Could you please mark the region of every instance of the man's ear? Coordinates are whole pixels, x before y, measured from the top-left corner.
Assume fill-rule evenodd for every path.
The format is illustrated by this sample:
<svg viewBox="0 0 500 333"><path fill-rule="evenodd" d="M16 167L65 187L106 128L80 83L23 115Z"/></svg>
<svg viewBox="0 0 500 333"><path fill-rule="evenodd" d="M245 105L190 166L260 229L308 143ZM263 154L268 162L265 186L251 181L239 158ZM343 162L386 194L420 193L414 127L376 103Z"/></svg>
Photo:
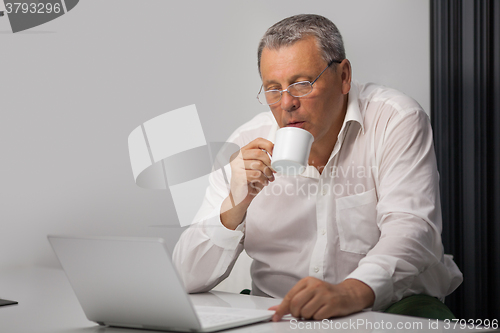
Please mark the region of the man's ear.
<svg viewBox="0 0 500 333"><path fill-rule="evenodd" d="M349 93L351 86L351 73L352 73L351 69L351 65L348 59L345 59L338 65L337 70L341 72L340 73L342 82L342 94L346 95L347 94Z"/></svg>

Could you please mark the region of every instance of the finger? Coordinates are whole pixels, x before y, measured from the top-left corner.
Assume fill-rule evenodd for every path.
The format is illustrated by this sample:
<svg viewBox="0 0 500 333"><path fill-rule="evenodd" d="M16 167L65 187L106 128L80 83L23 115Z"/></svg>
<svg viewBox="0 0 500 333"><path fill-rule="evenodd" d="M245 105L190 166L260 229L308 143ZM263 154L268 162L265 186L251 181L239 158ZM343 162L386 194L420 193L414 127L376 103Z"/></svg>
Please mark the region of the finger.
<svg viewBox="0 0 500 333"><path fill-rule="evenodd" d="M270 179L266 176L259 170L246 170L246 172L247 184L251 184L257 182L261 184L263 186L267 186L269 183Z"/></svg>
<svg viewBox="0 0 500 333"><path fill-rule="evenodd" d="M262 149L266 151L272 155L274 144L270 141L266 139L262 138L257 138L244 147L242 148L245 149Z"/></svg>
<svg viewBox="0 0 500 333"><path fill-rule="evenodd" d="M320 308L321 309L326 303L324 297L323 297L315 291L308 289L306 290L313 291L309 296L312 296L301 306L300 311L297 316L293 315L299 318L310 319L314 317ZM292 314L294 314L294 311L292 311ZM296 297L299 296L298 294Z"/></svg>
<svg viewBox="0 0 500 333"><path fill-rule="evenodd" d="M290 313L289 307L290 303L290 301L288 295L289 294L287 294L281 303L276 307L275 311L276 311L271 320L276 322L280 320L285 315Z"/></svg>
<svg viewBox="0 0 500 333"><path fill-rule="evenodd" d="M263 162L266 166L270 167L271 165L271 160L267 152L261 149L250 149L246 150L242 150L242 158L245 160L258 160Z"/></svg>
<svg viewBox="0 0 500 333"><path fill-rule="evenodd" d="M274 305L276 306L272 306L268 308L269 311L273 311L278 310L276 309L280 306L278 305Z"/></svg>
<svg viewBox="0 0 500 333"><path fill-rule="evenodd" d="M245 169L248 170L258 170L269 179L269 180L274 181L275 178L273 173L269 166L268 166L260 160L244 160Z"/></svg>
<svg viewBox="0 0 500 333"><path fill-rule="evenodd" d="M324 300L321 307L317 310L313 316L314 319L317 320L328 318L348 315L363 310L354 308L348 303L342 302L342 295L330 295L328 298Z"/></svg>
<svg viewBox="0 0 500 333"><path fill-rule="evenodd" d="M276 322L281 320L282 317L290 313L290 312L288 309L288 305L286 304L284 299L281 304L274 309L275 311L275 313L272 318L272 321Z"/></svg>
<svg viewBox="0 0 500 333"><path fill-rule="evenodd" d="M315 311L309 313L312 310L317 310L317 306L314 305L318 302L314 303L313 300L315 295L315 291L310 288L304 288L294 296L290 302L290 312L294 317L298 318L302 318L309 319ZM309 305L310 309L308 313L309 315L304 315L304 308ZM312 304L308 304L312 302Z"/></svg>
<svg viewBox="0 0 500 333"><path fill-rule="evenodd" d="M312 319L317 320L321 320L330 318L336 316L341 316L341 315L338 310L337 310L329 304L324 304L318 309L317 310L312 317Z"/></svg>
<svg viewBox="0 0 500 333"><path fill-rule="evenodd" d="M307 284L304 279L302 279L286 294L283 300L276 310L275 314L273 316L272 320L275 321L279 321L285 315L290 313L290 303L293 297L304 288L305 288Z"/></svg>

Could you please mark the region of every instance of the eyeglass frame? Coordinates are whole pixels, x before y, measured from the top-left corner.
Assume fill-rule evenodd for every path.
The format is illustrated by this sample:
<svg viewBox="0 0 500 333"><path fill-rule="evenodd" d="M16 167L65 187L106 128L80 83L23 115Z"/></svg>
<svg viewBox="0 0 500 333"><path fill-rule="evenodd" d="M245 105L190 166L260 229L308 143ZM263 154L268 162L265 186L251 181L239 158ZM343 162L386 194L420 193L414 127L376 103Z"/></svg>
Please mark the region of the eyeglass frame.
<svg viewBox="0 0 500 333"><path fill-rule="evenodd" d="M266 91L262 91L263 87L263 85L261 85L259 92L256 97L259 103L263 105L273 105L281 101L283 94L283 92L287 92L293 97L298 98L306 96L310 94L313 90L313 85L320 77L333 63L337 63L339 64L343 61L336 60L331 60L328 64L327 66L312 82L308 81L301 81L290 84L287 88L283 90L275 89L268 90ZM288 89L292 86L302 83L304 83L307 82L311 85L311 90L307 93L303 95L299 96L296 96L290 93ZM264 98L266 92L270 92L271 91L279 91L280 93L280 97L276 102L269 104L265 104L260 101L259 96L262 93L264 93Z"/></svg>

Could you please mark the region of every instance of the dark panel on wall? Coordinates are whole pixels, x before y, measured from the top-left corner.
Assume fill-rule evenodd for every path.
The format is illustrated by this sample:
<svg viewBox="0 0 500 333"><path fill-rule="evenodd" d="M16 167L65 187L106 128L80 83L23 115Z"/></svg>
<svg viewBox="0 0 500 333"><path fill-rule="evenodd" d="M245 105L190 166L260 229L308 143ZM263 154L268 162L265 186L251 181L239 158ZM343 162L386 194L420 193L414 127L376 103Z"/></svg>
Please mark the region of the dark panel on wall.
<svg viewBox="0 0 500 333"><path fill-rule="evenodd" d="M500 1L494 0L461 1L431 0L431 120L433 125L437 159L441 178L441 194L443 214L443 242L447 253L453 254L458 265L464 274L464 283L447 300L447 304L459 319L497 319L500 312L500 193L500 82Z"/></svg>

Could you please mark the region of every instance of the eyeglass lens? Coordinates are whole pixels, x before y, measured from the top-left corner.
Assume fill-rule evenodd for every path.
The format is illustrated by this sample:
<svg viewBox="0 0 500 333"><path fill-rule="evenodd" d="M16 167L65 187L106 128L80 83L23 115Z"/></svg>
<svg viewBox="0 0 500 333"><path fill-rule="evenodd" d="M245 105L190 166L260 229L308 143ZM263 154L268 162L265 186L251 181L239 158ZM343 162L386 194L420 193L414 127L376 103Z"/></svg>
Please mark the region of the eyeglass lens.
<svg viewBox="0 0 500 333"><path fill-rule="evenodd" d="M312 91L312 85L308 80L303 82L298 82L291 85L286 89L291 96L296 97L302 97L308 94ZM282 91L278 90L272 90L268 91L262 92L265 96L265 102L270 105L276 103L281 99L282 95Z"/></svg>

